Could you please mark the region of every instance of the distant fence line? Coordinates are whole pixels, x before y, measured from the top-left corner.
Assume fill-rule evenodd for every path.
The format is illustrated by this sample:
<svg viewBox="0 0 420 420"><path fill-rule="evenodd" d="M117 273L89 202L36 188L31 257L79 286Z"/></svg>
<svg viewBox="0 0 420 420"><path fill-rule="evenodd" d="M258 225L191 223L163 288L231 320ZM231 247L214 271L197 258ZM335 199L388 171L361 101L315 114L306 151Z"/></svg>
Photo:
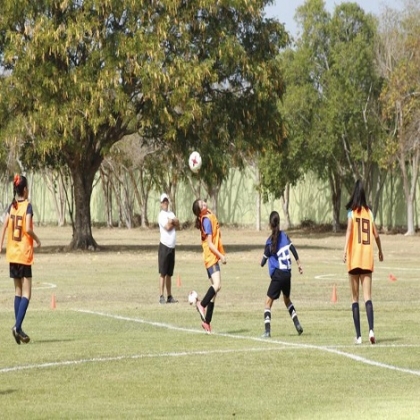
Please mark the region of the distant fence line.
<svg viewBox="0 0 420 420"><path fill-rule="evenodd" d="M233 224L256 227L258 194L254 182L254 177L251 173L235 171L223 185L219 193L218 220L224 224ZM290 190L289 212L292 225L296 226L310 221L316 224L330 224L332 220L332 214L331 195L328 184L319 181L312 175L306 175L304 179ZM377 224L388 229L403 228L407 225L406 220L406 209L404 197L400 180L396 178L387 182L384 187L376 220ZM28 175L30 182L30 197L33 204L36 224L57 224L58 220L52 193L48 188L43 178L38 173ZM192 203L196 197L188 185L180 185L177 191L176 200L176 208L177 216L182 223L194 221L194 217L191 210ZM107 219L104 194L99 179L93 190L91 205L92 224L105 224ZM273 200L267 203L261 203L261 223L263 227L267 226L269 214L273 210L277 210L284 221L284 216L280 200ZM149 198L148 209L148 221L153 224L157 222L158 213L160 209L159 196L163 191L154 191ZM4 182L0 192L0 202L3 213L12 199L12 182ZM346 212L344 206L349 197L344 189L342 200L342 209L340 215L340 221L345 224L346 218ZM414 208L415 212L415 227L418 228L417 201ZM113 213L113 223L118 224L118 212L116 209ZM140 210L135 208L133 212L139 214ZM69 223L68 213L65 220Z"/></svg>

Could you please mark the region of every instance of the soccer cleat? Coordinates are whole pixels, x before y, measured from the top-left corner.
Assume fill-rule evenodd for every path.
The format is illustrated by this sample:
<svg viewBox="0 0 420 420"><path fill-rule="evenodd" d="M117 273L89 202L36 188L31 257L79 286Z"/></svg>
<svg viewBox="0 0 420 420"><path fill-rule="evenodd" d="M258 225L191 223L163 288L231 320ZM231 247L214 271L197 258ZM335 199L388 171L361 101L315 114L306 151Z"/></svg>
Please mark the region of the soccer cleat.
<svg viewBox="0 0 420 420"><path fill-rule="evenodd" d="M293 319L294 324L297 331L300 336L303 332L303 329L296 315Z"/></svg>
<svg viewBox="0 0 420 420"><path fill-rule="evenodd" d="M362 337L360 336L358 337L356 337L354 341L354 344L358 345L362 344Z"/></svg>
<svg viewBox="0 0 420 420"><path fill-rule="evenodd" d="M369 339L371 344L375 344L376 342L375 336L373 330L370 330L369 333Z"/></svg>
<svg viewBox="0 0 420 420"><path fill-rule="evenodd" d="M202 322L202 327L206 332L207 334L211 334L211 328L210 324L206 322Z"/></svg>
<svg viewBox="0 0 420 420"><path fill-rule="evenodd" d="M166 303L165 299L163 295L161 295L160 298L159 303L161 304L165 304Z"/></svg>
<svg viewBox="0 0 420 420"><path fill-rule="evenodd" d="M27 343L29 343L30 339L30 337L23 332L23 330L17 331L15 328L16 334L19 338L20 342Z"/></svg>
<svg viewBox="0 0 420 420"><path fill-rule="evenodd" d="M21 343L21 341L19 335L17 334L16 327L13 327L12 329L12 333L15 340L18 345L22 344Z"/></svg>
<svg viewBox="0 0 420 420"><path fill-rule="evenodd" d="M201 318L203 322L206 322L205 317L205 308L201 305L201 301L197 300L196 303L196 308L199 313Z"/></svg>
<svg viewBox="0 0 420 420"><path fill-rule="evenodd" d="M271 336L270 332L266 331L265 331L261 337L264 338L270 338Z"/></svg>
<svg viewBox="0 0 420 420"><path fill-rule="evenodd" d="M169 297L168 295L167 302L168 303L176 303L179 301L175 299L174 299L172 295L170 295Z"/></svg>

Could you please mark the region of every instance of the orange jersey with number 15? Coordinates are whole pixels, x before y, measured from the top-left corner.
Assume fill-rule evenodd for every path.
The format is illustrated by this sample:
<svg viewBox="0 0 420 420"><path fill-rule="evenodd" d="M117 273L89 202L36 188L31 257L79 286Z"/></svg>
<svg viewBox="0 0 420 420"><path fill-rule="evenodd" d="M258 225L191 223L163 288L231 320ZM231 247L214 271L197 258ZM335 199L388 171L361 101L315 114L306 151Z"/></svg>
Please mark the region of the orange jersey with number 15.
<svg viewBox="0 0 420 420"><path fill-rule="evenodd" d="M374 266L373 247L374 240L373 225L373 215L371 211L363 207L360 209L350 211L348 217L352 219L352 229L347 252L347 264L348 272L356 268L373 271Z"/></svg>
<svg viewBox="0 0 420 420"><path fill-rule="evenodd" d="M9 220L7 228L8 236L6 254L6 258L9 263L17 263L27 265L32 265L34 253L33 244L33 238L27 234L26 218L29 202L26 200L17 202L18 206L16 210L13 206L10 207ZM31 219L31 225L32 223L32 217Z"/></svg>

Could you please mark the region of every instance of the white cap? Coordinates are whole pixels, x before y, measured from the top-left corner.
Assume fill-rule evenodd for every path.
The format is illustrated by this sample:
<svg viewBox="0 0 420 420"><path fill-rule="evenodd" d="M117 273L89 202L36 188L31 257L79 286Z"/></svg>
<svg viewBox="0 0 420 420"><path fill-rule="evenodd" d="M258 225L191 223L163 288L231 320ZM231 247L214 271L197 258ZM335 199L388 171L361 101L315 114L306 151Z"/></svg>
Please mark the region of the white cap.
<svg viewBox="0 0 420 420"><path fill-rule="evenodd" d="M162 193L164 194L161 194L160 198L160 202L161 204L164 200L168 200L169 203L169 198L167 194L166 193Z"/></svg>

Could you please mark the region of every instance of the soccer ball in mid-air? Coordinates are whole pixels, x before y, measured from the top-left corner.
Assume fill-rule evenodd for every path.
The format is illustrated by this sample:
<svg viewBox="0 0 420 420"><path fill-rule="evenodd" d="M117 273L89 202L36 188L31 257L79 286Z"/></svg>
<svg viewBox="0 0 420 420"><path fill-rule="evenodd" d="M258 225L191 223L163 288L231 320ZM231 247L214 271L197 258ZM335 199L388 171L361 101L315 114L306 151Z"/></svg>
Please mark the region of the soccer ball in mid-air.
<svg viewBox="0 0 420 420"><path fill-rule="evenodd" d="M190 305L191 305L195 304L198 298L198 295L196 291L191 291L188 296L188 301Z"/></svg>
<svg viewBox="0 0 420 420"><path fill-rule="evenodd" d="M191 153L188 160L189 166L192 172L197 173L200 169L202 165L202 159L200 154L196 151L195 151Z"/></svg>

